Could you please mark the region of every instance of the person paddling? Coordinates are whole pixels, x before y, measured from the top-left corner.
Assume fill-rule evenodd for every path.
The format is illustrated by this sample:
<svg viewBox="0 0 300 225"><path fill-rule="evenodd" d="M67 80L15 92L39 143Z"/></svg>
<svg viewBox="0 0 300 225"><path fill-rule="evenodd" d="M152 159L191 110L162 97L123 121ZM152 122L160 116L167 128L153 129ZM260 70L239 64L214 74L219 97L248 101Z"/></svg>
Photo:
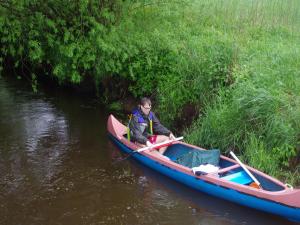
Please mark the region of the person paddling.
<svg viewBox="0 0 300 225"><path fill-rule="evenodd" d="M169 140L174 140L175 138L172 132L162 125L158 119L155 115L151 110L151 102L150 98L142 97L137 108L133 110L131 119L130 120L129 125L131 140L137 142L142 145L150 146ZM158 151L154 151L154 155L158 153L163 154L167 147L161 147Z"/></svg>

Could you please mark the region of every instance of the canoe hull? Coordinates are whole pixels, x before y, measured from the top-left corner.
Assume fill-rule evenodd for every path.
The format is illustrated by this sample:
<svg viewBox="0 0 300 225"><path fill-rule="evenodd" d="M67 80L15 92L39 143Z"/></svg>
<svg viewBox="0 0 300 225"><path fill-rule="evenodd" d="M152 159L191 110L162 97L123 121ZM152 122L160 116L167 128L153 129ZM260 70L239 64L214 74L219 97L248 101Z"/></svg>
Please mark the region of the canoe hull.
<svg viewBox="0 0 300 225"><path fill-rule="evenodd" d="M281 216L293 221L300 221L300 207L294 207L283 204L266 199L251 195L214 183L206 181L197 177L186 174L173 168L167 166L142 154L133 154L132 157L143 164L156 171L192 188L210 195L230 201L242 205L262 211ZM121 141L115 134L110 132L109 136L114 143L122 151L130 154L133 150Z"/></svg>

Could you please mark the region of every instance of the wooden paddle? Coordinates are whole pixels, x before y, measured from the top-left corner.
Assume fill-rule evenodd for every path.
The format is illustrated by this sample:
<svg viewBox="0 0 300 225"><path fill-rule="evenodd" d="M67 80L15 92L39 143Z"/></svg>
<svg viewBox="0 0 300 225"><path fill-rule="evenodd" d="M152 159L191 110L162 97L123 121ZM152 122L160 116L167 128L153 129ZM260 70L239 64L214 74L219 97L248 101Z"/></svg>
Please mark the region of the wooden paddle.
<svg viewBox="0 0 300 225"><path fill-rule="evenodd" d="M262 189L262 188L259 181L254 177L254 176L245 166L237 157L231 150L230 152L231 156L235 159L244 170L251 178L254 182L252 182L249 186L260 189Z"/></svg>

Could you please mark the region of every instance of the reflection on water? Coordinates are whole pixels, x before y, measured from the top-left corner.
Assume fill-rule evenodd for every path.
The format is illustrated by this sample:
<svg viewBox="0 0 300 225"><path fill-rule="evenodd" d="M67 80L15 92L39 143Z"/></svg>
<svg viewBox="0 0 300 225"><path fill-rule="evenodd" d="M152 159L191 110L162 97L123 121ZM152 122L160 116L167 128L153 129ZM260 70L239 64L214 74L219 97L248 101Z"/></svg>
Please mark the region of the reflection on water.
<svg viewBox="0 0 300 225"><path fill-rule="evenodd" d="M64 160L64 153L67 149L68 142L70 142L68 132L68 126L63 115L58 115L48 102L37 101L22 105L20 110L22 115L22 122L23 126L21 130L24 135L22 140L25 145L25 150L28 160L31 164L30 166L35 171L39 171L36 175L38 180L44 180L48 181L55 175L56 171L55 171ZM31 110L29 109L35 108L33 116Z"/></svg>
<svg viewBox="0 0 300 225"><path fill-rule="evenodd" d="M84 201L98 191L98 185L102 182L103 174L98 177L102 170L99 165L105 167L107 163L100 157L105 155L105 149L99 138L100 134L106 142L104 122L105 116L101 116L98 105L87 98L77 98L58 90L45 90L33 95L29 87L24 87L22 82L0 78L0 216L0 224L34 224L39 221L43 221L43 224L59 224L67 217L78 217L80 213L76 212L80 207L69 207L73 200L83 201L80 197L84 196ZM97 179L91 179L94 175Z"/></svg>
<svg viewBox="0 0 300 225"><path fill-rule="evenodd" d="M140 224L150 225L157 224L173 225L190 224L196 225L201 224L231 224L293 224L288 221L246 208L196 192L165 177L129 159L119 163L113 163L123 157L120 152L107 138L106 127L107 116L96 101L90 98L77 96L62 91L58 89L45 88L37 94L33 94L29 87L24 86L24 82L0 78L0 225L13 225L20 224L24 225L39 224L47 225L66 224L86 224L125 225Z"/></svg>
<svg viewBox="0 0 300 225"><path fill-rule="evenodd" d="M0 86L0 103L2 110L0 112L1 135L0 140L3 148L1 148L2 168L0 173L7 182L6 184L7 192L13 192L22 187L28 180L34 180L36 185L41 186L47 184L56 173L57 169L64 159L64 153L67 149L68 144L71 141L68 132L68 125L63 115L57 112L50 103L42 99L44 96L34 96L31 92L18 90L15 94L14 90L1 81Z"/></svg>

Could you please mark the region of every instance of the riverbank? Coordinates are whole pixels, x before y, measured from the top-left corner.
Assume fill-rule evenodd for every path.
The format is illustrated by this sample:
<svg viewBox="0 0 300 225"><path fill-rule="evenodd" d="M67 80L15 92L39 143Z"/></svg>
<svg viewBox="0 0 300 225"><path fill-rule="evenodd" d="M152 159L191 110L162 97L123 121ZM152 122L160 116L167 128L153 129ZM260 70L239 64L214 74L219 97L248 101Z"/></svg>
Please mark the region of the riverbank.
<svg viewBox="0 0 300 225"><path fill-rule="evenodd" d="M31 81L34 90L38 89L38 77L49 77L61 85L67 84L81 89L79 85L87 81L90 89L95 91L101 101L113 110L122 110L124 98L132 100L144 95L151 96L156 104L155 111L159 112L162 122L179 134L184 134L189 142L209 148L219 148L224 152L232 148L241 155L250 165L290 183L299 184L300 180L299 164L300 156L300 108L299 43L300 39L299 26L300 3L296 1L243 1L231 0L226 2L217 0L176 2L168 1L160 4L152 2L137 2L133 3L114 1L98 3L93 1L88 2L42 4L24 0L8 6L2 4L0 8L3 13L0 20L1 46L1 63L10 58L13 67Z"/></svg>

